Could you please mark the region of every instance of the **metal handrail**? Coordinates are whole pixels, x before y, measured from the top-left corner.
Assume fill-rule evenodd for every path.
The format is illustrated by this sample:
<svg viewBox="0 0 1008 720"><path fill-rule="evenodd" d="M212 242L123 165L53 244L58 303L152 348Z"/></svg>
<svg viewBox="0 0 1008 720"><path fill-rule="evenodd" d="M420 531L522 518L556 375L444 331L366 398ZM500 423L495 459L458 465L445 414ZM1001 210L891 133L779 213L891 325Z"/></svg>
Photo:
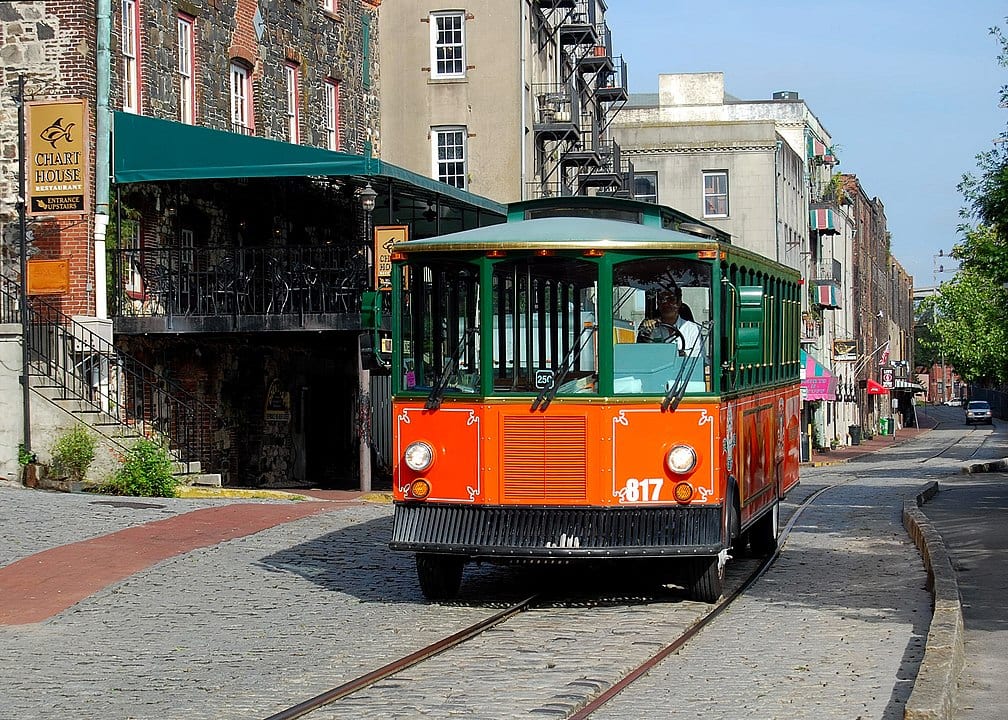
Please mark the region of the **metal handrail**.
<svg viewBox="0 0 1008 720"><path fill-rule="evenodd" d="M32 297L28 306L29 329L27 334L30 363L62 392L64 399L76 400L80 412L93 414L93 426L115 425L132 429L140 434L165 441L171 454L182 463L200 462L204 471L220 469L211 441L212 432L222 424L213 407L199 399L192 393L132 356L116 348L111 342L41 298ZM5 277L3 281L1 307L5 318L9 306L18 306L19 290L17 283Z"/></svg>

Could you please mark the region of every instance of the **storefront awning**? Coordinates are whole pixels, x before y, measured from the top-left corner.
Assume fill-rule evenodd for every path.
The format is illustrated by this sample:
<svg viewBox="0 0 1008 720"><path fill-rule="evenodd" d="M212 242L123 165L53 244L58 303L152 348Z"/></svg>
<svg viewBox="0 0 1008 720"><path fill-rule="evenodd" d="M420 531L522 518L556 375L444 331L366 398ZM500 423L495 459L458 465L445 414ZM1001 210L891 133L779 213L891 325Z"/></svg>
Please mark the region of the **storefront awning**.
<svg viewBox="0 0 1008 720"><path fill-rule="evenodd" d="M804 351L800 351L800 357L802 369L802 378L801 383L803 399L811 401L816 400L836 401L836 393L837 379L833 374L814 358Z"/></svg>
<svg viewBox="0 0 1008 720"><path fill-rule="evenodd" d="M113 179L117 184L177 180L224 179L262 177L353 176L364 178L386 178L504 216L507 208L501 204L396 166L378 159L327 150L122 112L114 112L113 117Z"/></svg>
<svg viewBox="0 0 1008 720"><path fill-rule="evenodd" d="M874 380L868 379L866 382L866 392L870 395L881 395L888 394L889 390Z"/></svg>
<svg viewBox="0 0 1008 720"><path fill-rule="evenodd" d="M890 392L899 392L922 393L926 391L923 385L902 379L896 379Z"/></svg>

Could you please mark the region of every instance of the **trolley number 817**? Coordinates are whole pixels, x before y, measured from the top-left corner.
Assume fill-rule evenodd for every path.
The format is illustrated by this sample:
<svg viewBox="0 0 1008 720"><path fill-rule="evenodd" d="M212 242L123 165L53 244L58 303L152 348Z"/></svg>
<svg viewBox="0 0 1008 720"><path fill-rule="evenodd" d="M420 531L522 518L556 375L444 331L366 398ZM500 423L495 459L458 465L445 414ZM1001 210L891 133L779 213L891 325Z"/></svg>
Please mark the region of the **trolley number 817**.
<svg viewBox="0 0 1008 720"><path fill-rule="evenodd" d="M660 498L660 494L663 483L663 478L645 478L639 480L635 478L628 478L623 488L619 489L616 494L620 501L629 503L646 502L657 502Z"/></svg>

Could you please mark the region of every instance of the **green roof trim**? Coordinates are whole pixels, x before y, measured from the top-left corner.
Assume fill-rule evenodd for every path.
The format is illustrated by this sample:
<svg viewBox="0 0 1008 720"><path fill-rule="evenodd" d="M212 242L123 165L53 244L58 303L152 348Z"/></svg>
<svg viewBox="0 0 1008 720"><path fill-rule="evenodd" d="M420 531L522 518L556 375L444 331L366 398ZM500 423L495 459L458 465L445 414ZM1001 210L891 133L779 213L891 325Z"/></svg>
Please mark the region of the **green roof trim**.
<svg viewBox="0 0 1008 720"><path fill-rule="evenodd" d="M113 180L117 183L129 183L188 180L248 178L258 177L353 176L363 181L372 178L387 178L447 199L504 216L507 210L505 205L434 180L375 158L339 152L122 112L113 112Z"/></svg>

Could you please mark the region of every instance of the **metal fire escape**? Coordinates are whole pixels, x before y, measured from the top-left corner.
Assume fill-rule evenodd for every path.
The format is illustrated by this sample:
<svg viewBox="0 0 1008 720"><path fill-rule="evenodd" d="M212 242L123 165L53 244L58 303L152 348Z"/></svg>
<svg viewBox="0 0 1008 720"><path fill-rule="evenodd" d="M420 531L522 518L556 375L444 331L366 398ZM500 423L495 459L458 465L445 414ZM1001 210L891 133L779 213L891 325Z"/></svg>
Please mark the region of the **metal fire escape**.
<svg viewBox="0 0 1008 720"><path fill-rule="evenodd" d="M609 127L628 99L627 68L622 56L613 56L611 33L604 19L605 5L599 0L540 0L540 5L559 50L558 82L538 84L533 87L535 108L533 128L540 181L532 190L531 197L563 195L630 195L633 185L633 165L621 156L619 145L613 140Z"/></svg>

